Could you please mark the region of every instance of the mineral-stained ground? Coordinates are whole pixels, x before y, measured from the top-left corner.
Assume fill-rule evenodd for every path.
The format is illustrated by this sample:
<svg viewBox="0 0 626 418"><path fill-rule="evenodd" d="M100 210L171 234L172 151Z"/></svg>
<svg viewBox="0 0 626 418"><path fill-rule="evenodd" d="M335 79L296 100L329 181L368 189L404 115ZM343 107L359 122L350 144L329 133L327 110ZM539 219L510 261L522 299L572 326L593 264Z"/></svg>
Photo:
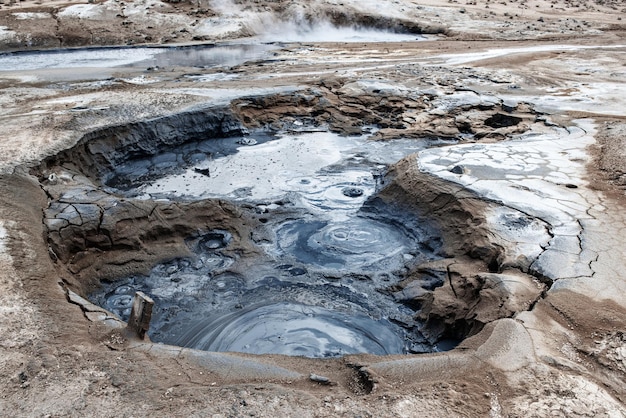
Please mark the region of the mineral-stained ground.
<svg viewBox="0 0 626 418"><path fill-rule="evenodd" d="M626 5L620 0L515 0L273 1L233 0L162 2L154 0L87 2L2 0L0 8L0 280L0 416L224 416L469 417L626 416L626 23ZM379 143L381 156L398 140L430 144L382 165L366 187L368 215L387 207L405 228L420 219L428 225L420 245L437 256L422 258L407 249L395 281L377 289L380 294L412 309L429 342L462 340L454 349L437 353L385 355L359 354L327 358L206 352L138 339L115 315L87 300L101 284L146 274L164 263L190 258L200 244L229 260L272 259L266 248L289 248L271 232L284 220L292 222L304 213L293 195L260 199L258 193L274 194L278 183L256 175L246 188L235 185L256 171L254 154L235 171L220 178L212 166L195 166L195 181L215 181L195 197L191 181L165 195L146 187L132 190L135 181L154 182L153 174L198 154L206 137L240 136L243 143L257 133L304 135L324 131L355 142L356 137ZM316 280L366 282L367 275L344 276L338 268L317 274ZM166 60L146 46L178 47ZM343 198L360 198L364 187L345 189ZM306 269L287 265L280 274L298 276ZM240 262L238 274L260 268L253 262ZM356 153L346 166L375 157ZM224 187L227 198L201 195ZM210 51L200 66L192 51Z"/></svg>

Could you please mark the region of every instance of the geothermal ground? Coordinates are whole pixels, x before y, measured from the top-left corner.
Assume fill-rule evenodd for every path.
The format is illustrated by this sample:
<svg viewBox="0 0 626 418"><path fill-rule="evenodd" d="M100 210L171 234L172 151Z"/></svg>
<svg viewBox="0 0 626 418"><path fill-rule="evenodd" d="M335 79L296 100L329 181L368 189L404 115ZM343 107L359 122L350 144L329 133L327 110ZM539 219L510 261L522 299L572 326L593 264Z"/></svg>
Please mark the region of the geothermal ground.
<svg viewBox="0 0 626 418"><path fill-rule="evenodd" d="M621 0L403 1L203 1L4 2L0 6L0 191L0 416L236 416L626 417L626 79L626 7ZM143 339L125 326L137 290L155 300L150 330Z"/></svg>

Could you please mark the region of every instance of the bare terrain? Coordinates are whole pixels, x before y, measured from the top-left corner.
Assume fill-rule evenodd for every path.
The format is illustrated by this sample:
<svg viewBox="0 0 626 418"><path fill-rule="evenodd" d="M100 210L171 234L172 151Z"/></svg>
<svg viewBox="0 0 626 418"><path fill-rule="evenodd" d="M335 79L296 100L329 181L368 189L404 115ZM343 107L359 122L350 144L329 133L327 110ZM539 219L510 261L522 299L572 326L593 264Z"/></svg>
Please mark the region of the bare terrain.
<svg viewBox="0 0 626 418"><path fill-rule="evenodd" d="M21 417L114 416L489 417L626 417L626 158L626 5L620 0L562 0L236 1L159 2L155 0L86 2L6 1L0 4L0 50L7 52L89 47L266 43L271 51L237 62L201 68L180 61L132 66L91 65L2 67L0 73L0 415ZM285 208L271 204L265 213L222 200L180 201L118 197L97 181L148 140L164 146L205 131L219 124L221 133L259 129L294 132L304 123L349 137L376 126L370 140L439 138L447 142L401 159L387 170L376 199L400 207L406 219L424 217L433 221L441 235L440 258L408 269L403 280L389 289L401 302L421 306L416 318L432 327L433 338L466 337L455 349L438 353L379 356L364 354L325 359L269 355L210 353L139 340L108 312L84 299L100 282L145 272L164 259L190 255L184 239L195 230L227 229L234 235L230 257L256 253L267 218ZM425 36L424 40L344 41L345 31L363 28ZM417 292L418 284L432 277L445 277L437 288Z"/></svg>

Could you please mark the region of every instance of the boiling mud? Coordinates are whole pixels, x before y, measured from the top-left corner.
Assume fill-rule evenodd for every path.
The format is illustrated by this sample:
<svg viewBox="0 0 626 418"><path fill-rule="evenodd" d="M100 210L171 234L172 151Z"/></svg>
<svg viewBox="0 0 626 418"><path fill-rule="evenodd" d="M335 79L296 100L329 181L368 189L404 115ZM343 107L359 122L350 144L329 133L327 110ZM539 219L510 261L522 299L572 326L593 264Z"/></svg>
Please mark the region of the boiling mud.
<svg viewBox="0 0 626 418"><path fill-rule="evenodd" d="M337 269L354 268L373 268L407 250L412 240L407 238L406 232L392 225L362 217L354 217L344 221L333 222L311 221L295 221L287 223L277 231L278 245L281 250L292 255L299 262L317 266Z"/></svg>
<svg viewBox="0 0 626 418"><path fill-rule="evenodd" d="M106 285L91 299L124 318L129 314L134 292L141 289L156 300L150 336L155 341L207 350L269 353L323 357L355 353L392 354L438 350L422 337L412 309L395 301L388 288L400 280L411 265L432 257L432 252L420 251L423 235L419 225L411 225L384 208L363 210L366 199L374 194L386 165L423 148L425 143L409 139L380 143L361 137L342 138L326 131L273 137L261 134L194 143L120 166L105 179L108 186L130 196L149 198L187 199L226 198L255 205L273 236L271 243L263 244L262 255L253 260L228 256L229 234L225 231L215 231L200 237L190 237L189 244L196 256L156 266L148 276L137 276ZM289 201L288 207L274 203Z"/></svg>
<svg viewBox="0 0 626 418"><path fill-rule="evenodd" d="M390 316L399 316L398 307L381 304L375 299L369 300L349 284L315 278L304 268L291 265L272 264L262 265L251 274L246 276L228 270L234 261L216 254L204 254L193 260L178 260L156 267L148 277L135 277L108 286L95 300L101 305L124 318L130 313L134 291L141 290L148 293L157 301L150 335L153 340L211 351L235 351L261 354L268 353L324 357L363 352L386 354L405 352L412 341L419 338L390 320ZM405 316L410 317L409 308L402 308Z"/></svg>
<svg viewBox="0 0 626 418"><path fill-rule="evenodd" d="M130 161L117 167L105 179L106 185L123 190L128 196L142 196L146 198L189 198L196 199L212 197L255 200L274 199L289 193L297 193L307 204L325 209L341 207L357 211L367 197L374 192L377 175L388 165L396 162L404 156L425 148L427 142L415 140L397 140L383 143L369 140L364 137L344 137L328 132L313 132L293 135L282 135L272 138L260 132L246 137L216 139L193 143L148 158ZM353 196L344 189L355 188Z"/></svg>

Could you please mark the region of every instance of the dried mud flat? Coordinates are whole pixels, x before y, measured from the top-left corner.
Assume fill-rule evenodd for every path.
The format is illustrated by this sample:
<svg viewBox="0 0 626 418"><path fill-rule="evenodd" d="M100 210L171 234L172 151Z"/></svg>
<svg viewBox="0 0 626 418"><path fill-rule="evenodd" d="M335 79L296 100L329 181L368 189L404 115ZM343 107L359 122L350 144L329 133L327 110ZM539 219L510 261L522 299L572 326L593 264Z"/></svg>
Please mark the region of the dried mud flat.
<svg viewBox="0 0 626 418"><path fill-rule="evenodd" d="M454 2L426 0L379 3L357 1L165 3L154 2L58 3L1 5L0 39L5 50L75 46L215 42L255 35L274 43L295 32L301 41L272 45L272 51L246 62L203 68L185 68L179 62L133 67L6 69L0 73L0 96L2 124L0 166L0 414L10 416L626 416L626 332L625 135L626 34L621 18L625 12L620 1L564 1ZM194 138L190 122L203 134L219 125L221 133L255 129L296 130L304 124L351 136L376 125L372 140L443 138L450 142L404 158L389 169L377 197L411 215L428 217L439 226L443 243L440 259L414 266L392 290L404 300L421 306L422 320L469 337L452 351L434 354L381 356L357 355L322 360L271 355L205 353L132 339L107 312L81 299L98 279L145 271L161 259L186 254L185 237L195 229L231 228L237 255L256 252L253 238L262 222L256 213L237 203L118 199L95 180L144 139ZM316 27L351 26L422 32L440 37L417 42L307 42ZM416 284L437 274L446 278L442 285L423 293ZM310 28L303 36L293 28Z"/></svg>

